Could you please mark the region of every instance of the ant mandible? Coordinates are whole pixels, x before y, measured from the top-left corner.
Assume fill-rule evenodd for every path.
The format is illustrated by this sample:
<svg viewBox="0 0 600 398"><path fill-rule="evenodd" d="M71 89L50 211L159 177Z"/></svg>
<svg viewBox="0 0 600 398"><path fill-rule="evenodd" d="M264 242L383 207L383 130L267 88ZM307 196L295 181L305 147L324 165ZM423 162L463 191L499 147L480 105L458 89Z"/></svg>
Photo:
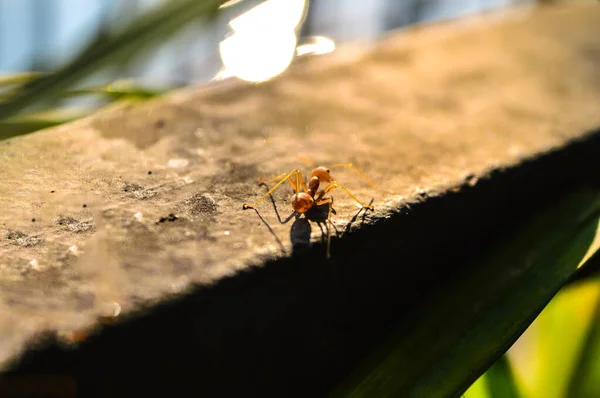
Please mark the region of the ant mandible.
<svg viewBox="0 0 600 398"><path fill-rule="evenodd" d="M353 168L374 188L373 184L363 171L353 164L335 164L328 167L320 166L314 168L311 173L307 186L300 170L296 169L286 174L285 173L273 178L269 182L280 180L275 185L254 204L243 203L244 210L256 207L268 196L274 192L278 187L286 181L288 181L295 192L291 199L291 204L294 211L298 213L305 213L313 207L329 204L329 209L327 221L331 224L332 198L323 199L324 195L337 188L342 189L346 194L360 205L362 209L373 210L373 206L369 205L365 205L361 202L347 189L333 178L330 172L330 168L339 167ZM327 257L329 257L330 236L329 231L329 225L327 225L328 236L327 253ZM325 188L319 191L319 187L327 183Z"/></svg>

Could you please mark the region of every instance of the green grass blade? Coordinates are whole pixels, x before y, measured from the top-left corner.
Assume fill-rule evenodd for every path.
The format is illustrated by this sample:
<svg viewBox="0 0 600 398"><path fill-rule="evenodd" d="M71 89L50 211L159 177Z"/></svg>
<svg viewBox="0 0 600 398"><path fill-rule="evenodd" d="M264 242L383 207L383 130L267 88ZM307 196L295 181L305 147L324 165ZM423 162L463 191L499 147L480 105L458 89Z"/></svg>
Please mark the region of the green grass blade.
<svg viewBox="0 0 600 398"><path fill-rule="evenodd" d="M510 366L508 358L505 354L497 361L464 393L463 397L468 398L520 398L521 396L517 387L517 384Z"/></svg>
<svg viewBox="0 0 600 398"><path fill-rule="evenodd" d="M167 92L167 90L157 89L148 87L128 81L118 81L107 85L96 86L73 90L69 90L64 93L62 97L71 97L93 95L98 95L113 100L128 98L129 99L147 99L159 96Z"/></svg>
<svg viewBox="0 0 600 398"><path fill-rule="evenodd" d="M590 327L596 302L600 294L600 285L592 283L567 284L534 321L527 330L511 348L508 354L519 380L521 388L527 397L563 398L568 396L567 389L583 349L586 335Z"/></svg>
<svg viewBox="0 0 600 398"><path fill-rule="evenodd" d="M0 120L0 140L19 135L27 134L38 130L59 125L87 115L92 111L78 111L74 112L68 109L56 109L43 112L30 113L2 120ZM97 86L74 90L69 90L62 93L61 97L66 98L71 98L81 96L93 96L105 98L107 102L121 100L143 100L153 98L164 94L166 90L152 88L143 86L130 81L119 81L106 85Z"/></svg>
<svg viewBox="0 0 600 398"><path fill-rule="evenodd" d="M91 111L81 110L76 110L62 109L38 113L34 113L4 120L0 120L0 140L28 133L46 128L52 127L78 119L91 113Z"/></svg>
<svg viewBox="0 0 600 398"><path fill-rule="evenodd" d="M17 73L7 74L0 76L0 87L10 86L15 85L27 83L41 76L41 74L36 72L23 72L21 73Z"/></svg>
<svg viewBox="0 0 600 398"><path fill-rule="evenodd" d="M485 374L490 398L519 398L520 396L508 358L504 354L491 366Z"/></svg>
<svg viewBox="0 0 600 398"><path fill-rule="evenodd" d="M600 251L597 251L586 263L585 265L581 267L573 277L570 282L572 284L576 284L593 280L600 282Z"/></svg>
<svg viewBox="0 0 600 398"><path fill-rule="evenodd" d="M491 398L487 382L487 373L477 379L461 397L462 398Z"/></svg>
<svg viewBox="0 0 600 398"><path fill-rule="evenodd" d="M54 73L34 79L23 86L7 99L0 103L0 120L10 117L30 106L59 98L64 91L85 78L114 62L121 62L125 59L130 59L141 52L149 45L164 40L190 22L203 17L207 17L215 13L222 1L218 0L170 0L141 16L124 29L111 35L100 34L91 44L69 63Z"/></svg>
<svg viewBox="0 0 600 398"><path fill-rule="evenodd" d="M536 353L537 361L537 366L529 368L536 372L534 396L541 396L549 398L559 398L568 397L567 393L570 380L574 375L578 360L583 352L585 341L585 337L590 327L598 290L595 286L588 284L581 284L562 291L535 322L539 324L535 338L537 349Z"/></svg>
<svg viewBox="0 0 600 398"><path fill-rule="evenodd" d="M591 322L591 327L583 347L580 359L570 383L568 391L568 397L575 398L600 397L600 296L596 302L594 315Z"/></svg>
<svg viewBox="0 0 600 398"><path fill-rule="evenodd" d="M598 247L590 248L596 237L600 213L600 192L586 191L571 196L534 219L513 235L496 244L485 256L476 260L464 275L459 275L414 313L413 317L359 369L332 394L336 397L458 397L492 364L507 350L576 271L581 260Z"/></svg>

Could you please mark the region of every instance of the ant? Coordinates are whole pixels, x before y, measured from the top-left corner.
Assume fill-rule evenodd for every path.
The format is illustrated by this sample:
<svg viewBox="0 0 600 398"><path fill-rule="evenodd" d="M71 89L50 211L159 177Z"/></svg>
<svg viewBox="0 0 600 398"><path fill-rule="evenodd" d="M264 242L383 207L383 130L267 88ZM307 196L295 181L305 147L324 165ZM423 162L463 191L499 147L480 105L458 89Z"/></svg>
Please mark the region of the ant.
<svg viewBox="0 0 600 398"><path fill-rule="evenodd" d="M273 193L276 189L286 181L288 181L295 192L291 199L291 204L294 211L298 213L305 213L312 208L328 204L329 208L327 220L327 233L328 237L327 248L327 257L330 258L330 241L329 224L332 224L331 217L333 202L333 198L323 198L326 194L337 188L342 189L346 194L360 205L362 209L369 210L373 210L373 206L369 205L365 205L361 202L347 189L333 178L330 172L330 168L339 167L353 168L374 188L373 184L361 169L350 163L348 164L335 164L328 167L320 166L315 167L312 171L307 186L300 170L296 169L286 174L285 173L273 178L269 182L280 180L275 185L254 204L243 203L243 210L257 207L267 196ZM319 187L327 183L325 188L319 191Z"/></svg>

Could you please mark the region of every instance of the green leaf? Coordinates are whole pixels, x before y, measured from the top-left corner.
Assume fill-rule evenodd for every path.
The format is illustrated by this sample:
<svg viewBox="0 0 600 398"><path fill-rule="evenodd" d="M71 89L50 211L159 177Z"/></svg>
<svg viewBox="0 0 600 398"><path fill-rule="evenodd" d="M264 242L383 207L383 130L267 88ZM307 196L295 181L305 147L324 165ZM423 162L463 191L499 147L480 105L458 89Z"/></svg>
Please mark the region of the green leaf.
<svg viewBox="0 0 600 398"><path fill-rule="evenodd" d="M125 59L130 59L141 52L149 45L164 40L190 22L214 14L222 2L221 0L169 0L136 19L124 29L111 35L101 34L85 49L74 59L56 72L33 79L16 91L7 99L0 103L0 120L10 117L30 106L59 98L64 91L113 62L121 62Z"/></svg>
<svg viewBox="0 0 600 398"><path fill-rule="evenodd" d="M594 255L590 257L586 263L581 267L578 270L572 278L569 284L578 284L582 282L586 282L590 280L600 281L600 249Z"/></svg>
<svg viewBox="0 0 600 398"><path fill-rule="evenodd" d="M599 295L595 305L594 315L591 322L591 327L582 349L580 358L574 374L571 380L568 391L568 397L575 398L600 397L600 297Z"/></svg>
<svg viewBox="0 0 600 398"><path fill-rule="evenodd" d="M521 396L519 392L507 357L504 355L490 367L487 372L482 375L464 394L464 398L518 398Z"/></svg>
<svg viewBox="0 0 600 398"><path fill-rule="evenodd" d="M486 373L477 379L469 388L464 394L461 398L491 398L487 381Z"/></svg>
<svg viewBox="0 0 600 398"><path fill-rule="evenodd" d="M0 140L12 137L55 126L78 119L91 113L90 111L84 110L61 109L59 110L54 110L41 113L33 113L4 120L0 120Z"/></svg>
<svg viewBox="0 0 600 398"><path fill-rule="evenodd" d="M0 120L0 140L19 135L27 134L42 129L59 125L90 114L91 110L82 111L63 108L27 114L10 118L4 120ZM70 98L80 96L101 96L105 98L109 101L124 100L142 100L156 97L163 94L165 90L156 89L142 86L132 81L126 80L114 82L108 85L97 86L75 90L68 90L63 93L61 97Z"/></svg>
<svg viewBox="0 0 600 398"><path fill-rule="evenodd" d="M598 232L597 226L600 218L600 192L585 191L573 195L536 217L512 235L499 242L482 257L474 261L464 274L455 277L433 297L416 310L412 317L354 374L332 394L336 397L458 397L492 364L508 349L576 271L582 259L599 248L592 246Z"/></svg>
<svg viewBox="0 0 600 398"><path fill-rule="evenodd" d="M520 396L510 365L510 364L505 354L492 365L484 375L486 379L490 398L519 398Z"/></svg>
<svg viewBox="0 0 600 398"><path fill-rule="evenodd" d="M164 94L167 90L156 89L137 84L130 80L120 80L107 85L102 85L67 91L62 95L65 97L70 97L90 95L98 95L106 97L112 100L125 99L123 98L136 99L147 99L156 97Z"/></svg>
<svg viewBox="0 0 600 398"><path fill-rule="evenodd" d="M600 284L594 283L579 283L566 285L561 291L550 303L509 351L508 355L518 376L522 390L529 397L561 398L571 396L567 394L568 387L584 348L585 339L590 327L596 302L600 295Z"/></svg>
<svg viewBox="0 0 600 398"><path fill-rule="evenodd" d="M0 77L0 87L16 85L20 84L27 83L41 76L41 74L36 72L21 72L23 73L6 74Z"/></svg>

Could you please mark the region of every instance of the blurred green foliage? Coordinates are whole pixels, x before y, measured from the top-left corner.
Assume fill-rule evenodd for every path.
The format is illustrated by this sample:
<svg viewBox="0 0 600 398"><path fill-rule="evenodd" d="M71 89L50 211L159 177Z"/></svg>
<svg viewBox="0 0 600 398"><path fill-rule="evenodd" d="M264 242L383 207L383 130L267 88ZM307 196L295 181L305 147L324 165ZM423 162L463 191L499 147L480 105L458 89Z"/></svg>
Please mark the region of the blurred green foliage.
<svg viewBox="0 0 600 398"><path fill-rule="evenodd" d="M109 100L128 98L148 98L160 93L139 87L115 90L114 85L89 88L81 88L77 86L99 72L114 65L121 65L163 42L185 26L195 21L206 20L215 15L223 0L169 0L153 8L124 26L111 30L101 30L88 46L69 62L58 70L49 74L26 73L0 77L0 139L30 132L59 123L61 118L41 119L37 113L50 111L60 113L59 106L62 99L76 95L89 94L100 94ZM71 120L66 117L63 121Z"/></svg>
<svg viewBox="0 0 600 398"><path fill-rule="evenodd" d="M560 292L501 360L512 371L502 376L503 382L517 386L518 395L506 395L498 394L499 389L487 382L492 377L497 363L476 381L465 393L465 398L509 397L588 398L600 396L600 281L592 278L581 283L569 286Z"/></svg>
<svg viewBox="0 0 600 398"><path fill-rule="evenodd" d="M598 358L588 359L580 353L597 349L597 338L586 338L600 290L592 272L563 292L529 328L531 323L563 286L569 284L577 274L593 264L600 248L600 191L583 191L564 199L543 214L536 215L524 225L519 226L467 267L468 271L458 273L433 297L424 302L400 328L350 377L333 393L336 397L459 397L475 382L466 394L468 398L485 397L593 397L587 393L597 388L598 379L590 379L597 371ZM505 359L501 356L529 326L528 331ZM581 395L573 395L574 389L584 389ZM582 379L575 388L571 380Z"/></svg>

